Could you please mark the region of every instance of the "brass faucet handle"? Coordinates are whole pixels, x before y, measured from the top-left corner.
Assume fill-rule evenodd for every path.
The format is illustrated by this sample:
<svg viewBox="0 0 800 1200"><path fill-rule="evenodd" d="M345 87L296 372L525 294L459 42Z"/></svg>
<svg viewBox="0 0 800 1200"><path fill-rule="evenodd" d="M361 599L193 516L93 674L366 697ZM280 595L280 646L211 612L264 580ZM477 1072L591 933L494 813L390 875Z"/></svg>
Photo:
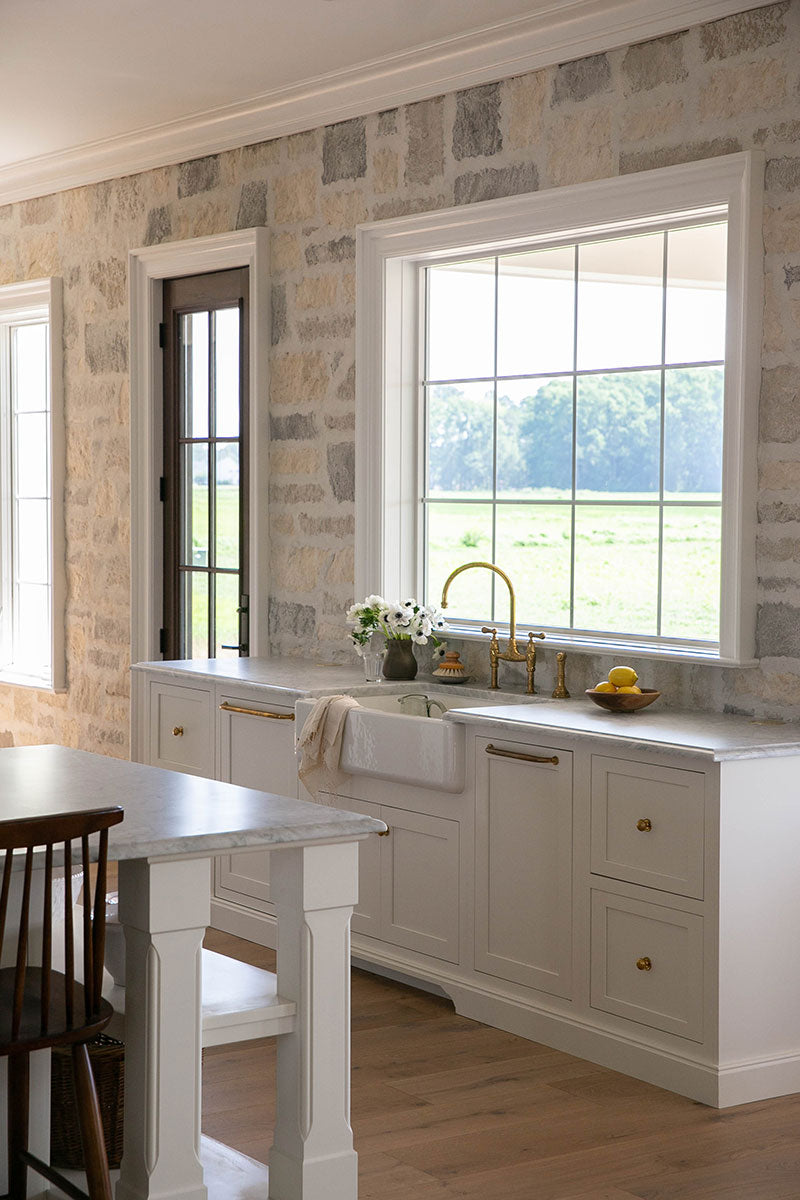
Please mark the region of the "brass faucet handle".
<svg viewBox="0 0 800 1200"><path fill-rule="evenodd" d="M557 684L555 689L552 694L552 698L557 699L567 699L571 697L566 687L565 676L565 665L567 656L565 651L559 651L556 656L557 666Z"/></svg>
<svg viewBox="0 0 800 1200"><path fill-rule="evenodd" d="M485 626L481 628L481 632L486 633L491 633L496 639L497 633L497 628L487 627Z"/></svg>
<svg viewBox="0 0 800 1200"><path fill-rule="evenodd" d="M535 693L534 679L536 662L536 647L534 641L535 638L543 639L545 635L541 633L528 632L528 641L525 654L525 659L527 666L527 680L526 693L530 695Z"/></svg>

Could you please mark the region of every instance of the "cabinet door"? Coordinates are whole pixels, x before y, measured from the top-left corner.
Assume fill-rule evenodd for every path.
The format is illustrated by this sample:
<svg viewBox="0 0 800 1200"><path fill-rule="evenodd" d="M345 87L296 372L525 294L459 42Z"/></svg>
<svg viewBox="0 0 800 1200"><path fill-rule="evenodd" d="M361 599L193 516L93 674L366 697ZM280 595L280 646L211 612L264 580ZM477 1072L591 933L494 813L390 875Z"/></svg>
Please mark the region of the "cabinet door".
<svg viewBox="0 0 800 1200"><path fill-rule="evenodd" d="M477 741L475 966L486 973L563 997L571 996L572 918L572 754L542 746L482 740Z"/></svg>
<svg viewBox="0 0 800 1200"><path fill-rule="evenodd" d="M185 687L152 682L150 686L150 765L212 778L214 777L214 718L211 691L199 688Z"/></svg>
<svg viewBox="0 0 800 1200"><path fill-rule="evenodd" d="M381 938L381 842L386 840L373 835L358 843L359 876L358 885L358 901L354 908L351 926L352 932L377 938ZM334 807L380 819L385 819L378 804L337 794L331 796L331 802Z"/></svg>
<svg viewBox="0 0 800 1200"><path fill-rule="evenodd" d="M459 906L459 825L457 821L382 806L379 817L389 825L389 836L380 839L381 857L382 907L381 936L383 940L451 962L458 962Z"/></svg>
<svg viewBox="0 0 800 1200"><path fill-rule="evenodd" d="M294 748L293 710L288 707L266 704L231 695L219 697L220 778L224 781L273 793L297 797L297 781ZM215 865L215 894L218 898L230 900L261 912L274 913L269 894L269 853L265 851L249 851L234 855L220 856Z"/></svg>

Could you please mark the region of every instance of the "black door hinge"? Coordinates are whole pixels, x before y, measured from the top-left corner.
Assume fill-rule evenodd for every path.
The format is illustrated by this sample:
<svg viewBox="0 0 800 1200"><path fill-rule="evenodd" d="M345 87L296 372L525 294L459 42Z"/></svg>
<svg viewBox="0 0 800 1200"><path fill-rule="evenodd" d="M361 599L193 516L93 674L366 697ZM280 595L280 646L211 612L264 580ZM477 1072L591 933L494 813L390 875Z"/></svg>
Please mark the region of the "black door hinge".
<svg viewBox="0 0 800 1200"><path fill-rule="evenodd" d="M167 650L167 629L161 628L159 632L159 652L162 654L166 654Z"/></svg>
<svg viewBox="0 0 800 1200"><path fill-rule="evenodd" d="M163 349L165 347L166 339L166 324L162 322L158 326L159 332L159 348Z"/></svg>
<svg viewBox="0 0 800 1200"><path fill-rule="evenodd" d="M162 503L167 500L167 482L166 478L162 476L159 480L159 498Z"/></svg>

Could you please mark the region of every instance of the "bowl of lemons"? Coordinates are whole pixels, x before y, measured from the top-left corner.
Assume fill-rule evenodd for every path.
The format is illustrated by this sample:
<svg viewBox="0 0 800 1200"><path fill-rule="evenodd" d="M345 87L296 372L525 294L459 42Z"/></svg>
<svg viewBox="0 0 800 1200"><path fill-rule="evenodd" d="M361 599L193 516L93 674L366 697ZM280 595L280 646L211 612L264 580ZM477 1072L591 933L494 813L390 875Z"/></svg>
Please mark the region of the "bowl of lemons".
<svg viewBox="0 0 800 1200"><path fill-rule="evenodd" d="M630 713L645 707L659 698L660 692L654 689L647 689L637 686L638 674L631 666L620 665L612 668L607 678L585 693L595 703L611 712Z"/></svg>

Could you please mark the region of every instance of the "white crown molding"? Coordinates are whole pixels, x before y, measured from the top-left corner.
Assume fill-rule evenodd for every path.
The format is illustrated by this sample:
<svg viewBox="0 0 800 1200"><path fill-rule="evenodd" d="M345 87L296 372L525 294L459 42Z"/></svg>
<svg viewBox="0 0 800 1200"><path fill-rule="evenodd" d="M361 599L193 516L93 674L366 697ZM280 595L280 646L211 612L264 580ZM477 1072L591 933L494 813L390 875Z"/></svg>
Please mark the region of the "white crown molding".
<svg viewBox="0 0 800 1200"><path fill-rule="evenodd" d="M67 150L0 167L0 205L86 185L278 137L619 47L718 19L742 11L769 5L773 0L562 0L539 12L266 93L245 101Z"/></svg>

